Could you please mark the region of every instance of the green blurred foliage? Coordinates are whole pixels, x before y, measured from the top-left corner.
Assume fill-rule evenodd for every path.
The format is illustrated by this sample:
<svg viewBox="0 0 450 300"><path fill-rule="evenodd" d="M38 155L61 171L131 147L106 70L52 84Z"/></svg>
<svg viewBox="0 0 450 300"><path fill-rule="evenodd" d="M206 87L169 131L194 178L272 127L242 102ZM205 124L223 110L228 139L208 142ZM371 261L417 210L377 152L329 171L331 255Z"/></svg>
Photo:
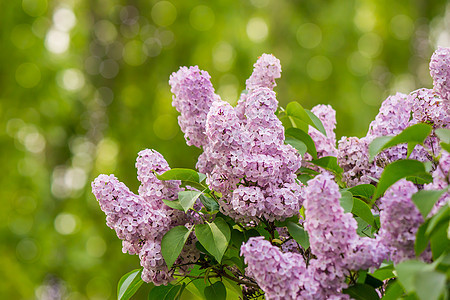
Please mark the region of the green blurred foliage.
<svg viewBox="0 0 450 300"><path fill-rule="evenodd" d="M0 162L4 170L1 180L0 197L4 206L0 212L0 265L3 271L0 280L0 295L6 299L114 299L116 286L121 275L139 266L138 258L121 253L121 245L114 232L105 226L104 216L90 191L90 182L100 173L113 173L136 192L138 186L134 165L137 152L146 148L153 148L162 153L173 167L193 167L200 150L186 146L177 124L177 114L172 105L168 77L182 65L197 65L210 73L214 86L224 100L235 103L258 56L264 53L272 53L282 61L283 73L276 89L281 105L297 99L306 109L320 103L331 104L337 111L337 135L364 136L383 99L397 91L405 92L432 85L428 73L428 59L437 45L449 46L448 20L450 9L445 0L373 1L306 0L172 1L143 0L127 1L97 0L17 0L0 2Z"/></svg>

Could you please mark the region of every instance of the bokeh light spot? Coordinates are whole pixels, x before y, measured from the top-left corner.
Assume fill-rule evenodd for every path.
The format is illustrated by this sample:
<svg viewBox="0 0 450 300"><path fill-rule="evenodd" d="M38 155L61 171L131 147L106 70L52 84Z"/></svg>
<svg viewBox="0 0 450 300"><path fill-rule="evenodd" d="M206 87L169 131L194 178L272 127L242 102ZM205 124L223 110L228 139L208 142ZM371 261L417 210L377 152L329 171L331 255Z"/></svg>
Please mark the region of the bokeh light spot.
<svg viewBox="0 0 450 300"><path fill-rule="evenodd" d="M46 12L47 8L47 0L23 0L22 3L22 7L25 13L26 13L30 16L34 17L38 17L42 15Z"/></svg>
<svg viewBox="0 0 450 300"><path fill-rule="evenodd" d="M322 39L322 32L319 26L316 25L312 23L305 23L307 24L303 24L298 28L297 35L297 40L300 45L305 48L310 49L317 47L320 43Z"/></svg>
<svg viewBox="0 0 450 300"><path fill-rule="evenodd" d="M362 86L361 91L361 96L363 101L367 104L373 106L379 106L382 100L383 91L381 86L380 85L380 84L375 81L368 81Z"/></svg>
<svg viewBox="0 0 450 300"><path fill-rule="evenodd" d="M209 7L205 5L199 5L192 9L192 10L190 14L190 23L193 28L199 31L206 31L212 28L214 24L215 20L215 16L213 10Z"/></svg>
<svg viewBox="0 0 450 300"><path fill-rule="evenodd" d="M251 4L256 7L258 8L262 8L267 6L269 4L270 0L250 0Z"/></svg>
<svg viewBox="0 0 450 300"><path fill-rule="evenodd" d="M175 21L177 16L177 12L176 8L171 2L167 1L160 1L153 6L151 11L151 15L152 19L156 25L162 26L166 27L170 25Z"/></svg>
<svg viewBox="0 0 450 300"><path fill-rule="evenodd" d="M69 8L61 7L63 8L57 8L53 15L53 19L54 25L58 30L65 31L65 32L69 31L75 26L76 22L76 18L72 10L68 9Z"/></svg>
<svg viewBox="0 0 450 300"><path fill-rule="evenodd" d="M214 46L213 51L213 59L214 67L218 70L222 72L225 72L229 70L232 66L234 62L235 53L233 48L229 43L223 42L219 42Z"/></svg>
<svg viewBox="0 0 450 300"><path fill-rule="evenodd" d="M119 146L117 142L110 138L105 138L100 141L97 147L97 151L96 168L100 171L106 173L114 171L117 161L117 156L119 153Z"/></svg>
<svg viewBox="0 0 450 300"><path fill-rule="evenodd" d="M158 116L155 120L153 124L153 128L156 136L161 139L164 140L170 140L174 138L178 132L178 125L176 117L170 114L163 114Z"/></svg>
<svg viewBox="0 0 450 300"><path fill-rule="evenodd" d="M85 79L83 74L80 70L72 68L73 69L68 69L61 72L58 77L58 84L63 88L69 91L75 91L79 90L83 87L85 83Z"/></svg>
<svg viewBox="0 0 450 300"><path fill-rule="evenodd" d="M374 58L380 54L383 46L383 42L380 36L375 33L371 32L372 33L367 33L361 36L359 40L358 41L358 48L361 54L370 58Z"/></svg>
<svg viewBox="0 0 450 300"><path fill-rule="evenodd" d="M38 258L39 251L38 247L34 240L28 238L24 238L26 239L23 239L17 244L16 249L16 254L19 259L27 262L31 262Z"/></svg>
<svg viewBox="0 0 450 300"><path fill-rule="evenodd" d="M323 81L325 80L331 75L332 71L332 64L328 58L324 56L315 56L309 60L306 66L306 69L308 76L314 80L319 81Z"/></svg>
<svg viewBox="0 0 450 300"><path fill-rule="evenodd" d="M357 9L356 13L354 17L354 23L359 30L363 32L367 32L372 31L376 23L376 17L373 12L371 8L366 6L364 6L358 9Z"/></svg>
<svg viewBox="0 0 450 300"><path fill-rule="evenodd" d="M75 216L69 213L60 213L55 219L54 224L55 230L59 233L63 235L67 235L71 234L75 232L77 226L77 222Z"/></svg>
<svg viewBox="0 0 450 300"><path fill-rule="evenodd" d="M357 76L362 76L366 75L371 71L372 67L372 63L371 59L366 57L362 55L358 52L355 52L349 56L347 63L349 68L352 73L353 74Z"/></svg>
<svg viewBox="0 0 450 300"><path fill-rule="evenodd" d="M68 33L61 31L58 30L54 28L51 28L47 33L45 41L45 45L48 50L56 54L61 54L67 51L69 47L70 43L70 37Z"/></svg>
<svg viewBox="0 0 450 300"><path fill-rule="evenodd" d="M14 27L11 33L11 40L14 45L18 48L23 50L27 49L31 47L35 44L36 38L33 33L31 29L31 26L27 24L19 24Z"/></svg>
<svg viewBox="0 0 450 300"><path fill-rule="evenodd" d="M248 36L251 41L257 43L262 42L267 38L268 34L268 27L266 23L263 19L258 17L253 17L255 18L251 18L247 24L246 31Z"/></svg>
<svg viewBox="0 0 450 300"><path fill-rule="evenodd" d="M393 17L390 24L390 28L393 34L397 39L402 40L406 40L410 38L414 31L414 24L412 20L409 16L403 15L398 15L394 17Z"/></svg>
<svg viewBox="0 0 450 300"><path fill-rule="evenodd" d="M106 20L100 20L95 24L94 28L94 32L96 37L101 43L105 44L109 44L113 42L116 39L117 35L117 31L115 26L110 21Z"/></svg>
<svg viewBox="0 0 450 300"><path fill-rule="evenodd" d="M103 238L102 238L98 236L92 236L87 240L86 245L86 250L89 255L95 257L99 257L103 256L107 249L107 246Z"/></svg>
<svg viewBox="0 0 450 300"><path fill-rule="evenodd" d="M133 40L125 44L123 52L123 58L125 62L131 66L138 66L142 64L146 61L147 57L144 52L144 46L142 42L137 40Z"/></svg>
<svg viewBox="0 0 450 300"><path fill-rule="evenodd" d="M161 41L156 38L149 38L145 41L143 49L144 54L150 57L154 57L158 56L161 52L162 48Z"/></svg>
<svg viewBox="0 0 450 300"><path fill-rule="evenodd" d="M16 70L15 77L18 84L25 88L32 88L34 87L40 82L41 78L41 73L39 68L36 64L32 63L22 63Z"/></svg>
<svg viewBox="0 0 450 300"><path fill-rule="evenodd" d="M119 65L115 60L111 59L107 59L100 64L100 74L105 78L110 79L116 77L119 71Z"/></svg>

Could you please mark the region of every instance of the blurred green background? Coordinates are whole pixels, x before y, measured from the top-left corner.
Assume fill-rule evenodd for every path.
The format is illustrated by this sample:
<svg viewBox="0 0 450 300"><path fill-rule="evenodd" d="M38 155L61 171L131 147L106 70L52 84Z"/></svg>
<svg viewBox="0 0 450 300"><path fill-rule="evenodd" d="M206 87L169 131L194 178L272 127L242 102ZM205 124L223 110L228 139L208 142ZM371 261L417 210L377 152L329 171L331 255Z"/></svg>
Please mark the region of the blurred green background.
<svg viewBox="0 0 450 300"><path fill-rule="evenodd" d="M105 218L90 191L90 181L101 173L113 173L136 192L138 185L134 163L138 151L151 147L162 153L173 167L193 167L199 150L184 144L183 135L178 128L176 110L172 107L168 76L182 65L196 65L209 72L217 92L227 101L234 103L252 71L252 65L261 53L272 53L281 60L283 71L276 90L281 104L297 99L306 109L320 103L331 104L337 111L337 135L364 135L382 100L396 91L407 92L431 84L428 69L429 58L437 45L450 46L450 5L444 0L366 1L346 0L271 0L165 1L147 0L123 1L101 0L15 0L0 2L0 162L4 170L1 176L0 245L0 294L2 299L114 299L117 282L124 273L139 267L138 257L121 254L121 243L105 224Z"/></svg>

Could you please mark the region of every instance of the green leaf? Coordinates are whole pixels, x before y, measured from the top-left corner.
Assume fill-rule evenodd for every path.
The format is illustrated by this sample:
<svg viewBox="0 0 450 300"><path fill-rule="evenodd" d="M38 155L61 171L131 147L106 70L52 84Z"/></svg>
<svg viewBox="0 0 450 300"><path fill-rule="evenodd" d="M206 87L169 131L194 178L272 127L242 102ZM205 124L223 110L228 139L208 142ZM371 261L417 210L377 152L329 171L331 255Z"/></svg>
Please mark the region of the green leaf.
<svg viewBox="0 0 450 300"><path fill-rule="evenodd" d="M398 276L398 278L401 284L405 289L409 293L415 291L415 276L420 272L425 271L429 271L433 267L421 261L415 260L407 260L396 265L396 269Z"/></svg>
<svg viewBox="0 0 450 300"><path fill-rule="evenodd" d="M300 167L297 172L300 173L308 174L311 175L315 175L313 176L320 174L320 173L316 171L309 168L304 167Z"/></svg>
<svg viewBox="0 0 450 300"><path fill-rule="evenodd" d="M352 299L361 300L373 300L380 299L378 295L373 287L369 285L360 283L358 283L354 285L349 287L348 288L343 290L343 293L346 294L350 295Z"/></svg>
<svg viewBox="0 0 450 300"><path fill-rule="evenodd" d="M307 146L301 141L295 138L291 137L286 137L285 140L285 144L288 144L295 148L302 156L307 152Z"/></svg>
<svg viewBox="0 0 450 300"><path fill-rule="evenodd" d="M203 192L204 191L180 191L178 194L178 199L185 212L192 208L196 201Z"/></svg>
<svg viewBox="0 0 450 300"><path fill-rule="evenodd" d="M167 171L160 175L156 175L156 177L160 180L178 180L187 181L200 182L200 178L199 173L194 170L188 169L179 168L175 168Z"/></svg>
<svg viewBox="0 0 450 300"><path fill-rule="evenodd" d="M220 263L223 256L228 246L231 236L231 232L229 227L227 223L221 218L216 218L213 222L204 224L197 224L195 227L195 233L197 238L204 248L215 257L216 260Z"/></svg>
<svg viewBox="0 0 450 300"><path fill-rule="evenodd" d="M385 294L382 300L396 300L400 298L404 293L404 291L398 280L395 280L394 283L390 284L387 289Z"/></svg>
<svg viewBox="0 0 450 300"><path fill-rule="evenodd" d="M361 197L367 199L371 199L376 189L374 185L370 184L361 184L356 186L355 186L348 189L348 191L352 193L354 195L352 196Z"/></svg>
<svg viewBox="0 0 450 300"><path fill-rule="evenodd" d="M408 157L415 145L419 144L423 144L424 141L431 132L432 128L430 125L422 123L418 123L407 128L400 133L396 136L392 137L380 137L375 139L369 146L369 160L372 161L375 156L380 152L385 149L392 147L396 145L404 143L408 143Z"/></svg>
<svg viewBox="0 0 450 300"><path fill-rule="evenodd" d="M213 199L203 194L201 195L200 196L200 200L208 212L214 212L219 211L219 204Z"/></svg>
<svg viewBox="0 0 450 300"><path fill-rule="evenodd" d="M204 291L205 297L208 300L226 300L226 290L225 285L220 281L218 281L213 284L209 286L205 287Z"/></svg>
<svg viewBox="0 0 450 300"><path fill-rule="evenodd" d="M440 140L442 142L448 144L450 144L450 129L444 128L438 128L440 129L436 129L435 132L437 136Z"/></svg>
<svg viewBox="0 0 450 300"><path fill-rule="evenodd" d="M163 237L161 243L161 252L164 259L169 269L170 269L180 254L193 228L188 229L184 226L176 226L167 232Z"/></svg>
<svg viewBox="0 0 450 300"><path fill-rule="evenodd" d="M315 128L321 132L326 136L326 132L322 124L319 119L315 116L311 119L311 115L314 115L309 111L305 110L298 102L290 102L286 107L286 112L288 116L295 118Z"/></svg>
<svg viewBox="0 0 450 300"><path fill-rule="evenodd" d="M340 205L343 207L345 213L352 212L353 207L354 203L353 196L351 192L347 191L340 191L341 195L340 201Z"/></svg>
<svg viewBox="0 0 450 300"><path fill-rule="evenodd" d="M189 189L194 188L200 190L198 191L203 191L207 192L208 191L208 187L202 183L191 181L182 181L181 187L187 187Z"/></svg>
<svg viewBox="0 0 450 300"><path fill-rule="evenodd" d="M327 136L326 131L321 120L313 113L309 110L305 109L306 112L313 122L315 126L312 127L314 127L325 136Z"/></svg>
<svg viewBox="0 0 450 300"><path fill-rule="evenodd" d="M343 170L338 164L337 162L337 158L332 156L326 156L321 158L312 160L311 163L326 169L327 170L331 171L335 174L339 174L338 175L342 174Z"/></svg>
<svg viewBox="0 0 450 300"><path fill-rule="evenodd" d="M431 235L440 224L447 221L447 225L450 217L450 206L446 205L441 208L430 220L430 222L427 228L426 233L428 236L432 236Z"/></svg>
<svg viewBox="0 0 450 300"><path fill-rule="evenodd" d="M395 274L393 273L394 267L393 265L388 265L383 267L382 267L372 273L371 275L376 278L382 281L395 277Z"/></svg>
<svg viewBox="0 0 450 300"><path fill-rule="evenodd" d="M184 211L184 209L181 205L179 201L180 200L169 200L163 199L163 202L168 206L174 209L175 209L179 210Z"/></svg>
<svg viewBox="0 0 450 300"><path fill-rule="evenodd" d="M418 258L422 252L428 247L429 243L429 238L427 234L426 236L426 230L428 226L430 220L427 220L419 227L416 234L416 238L414 246L415 253Z"/></svg>
<svg viewBox="0 0 450 300"><path fill-rule="evenodd" d="M431 180L433 179L430 174L426 173L424 164L418 161L414 160L398 160L386 166L380 178L375 194L375 198L377 198L384 194L385 191L393 184L399 180L406 177L413 176L422 176Z"/></svg>
<svg viewBox="0 0 450 300"><path fill-rule="evenodd" d="M297 128L305 132L308 132L309 130L309 124L304 121L296 117L290 116L288 116L288 120L289 119L291 124L293 128Z"/></svg>
<svg viewBox="0 0 450 300"><path fill-rule="evenodd" d="M353 204L352 213L359 217L365 221L370 225L374 227L376 227L374 217L369 206L363 201L359 199L355 198L354 197Z"/></svg>
<svg viewBox="0 0 450 300"><path fill-rule="evenodd" d="M445 191L446 190L422 190L412 195L412 200L419 210L422 215L424 219L426 219L429 213L435 204L439 199Z"/></svg>
<svg viewBox="0 0 450 300"><path fill-rule="evenodd" d="M285 132L285 136L294 138L302 142L306 145L308 153L310 153L312 157L316 159L317 157L317 153L316 148L314 142L310 136L304 131L300 129L296 128L288 128Z"/></svg>
<svg viewBox="0 0 450 300"><path fill-rule="evenodd" d="M394 138L394 136L382 136L375 138L369 145L369 160L372 161L376 155L380 152L384 145L386 144Z"/></svg>
<svg viewBox="0 0 450 300"><path fill-rule="evenodd" d="M203 182L207 177L205 174L198 172L199 178L199 182Z"/></svg>
<svg viewBox="0 0 450 300"><path fill-rule="evenodd" d="M301 174L297 176L297 178L302 184L307 185L307 182L315 177L312 175L305 174Z"/></svg>
<svg viewBox="0 0 450 300"><path fill-rule="evenodd" d="M184 287L181 285L177 285L167 284L169 285L164 285L156 286L152 288L148 295L148 300L173 300L178 299L177 297L180 293Z"/></svg>
<svg viewBox="0 0 450 300"><path fill-rule="evenodd" d="M448 143L440 142L440 145L442 148L443 149L450 153L450 143Z"/></svg>
<svg viewBox="0 0 450 300"><path fill-rule="evenodd" d="M308 232L304 230L301 226L297 224L292 222L288 222L287 225L288 230L290 235L296 240L298 244L302 246L303 249L307 250L310 246Z"/></svg>
<svg viewBox="0 0 450 300"><path fill-rule="evenodd" d="M444 292L446 281L446 274L434 271L426 271L418 273L415 277L414 280L415 291L418 296L420 300L438 300L440 295Z"/></svg>
<svg viewBox="0 0 450 300"><path fill-rule="evenodd" d="M122 276L118 283L117 292L118 296L118 300L125 300L129 299L136 293L139 288L143 283L143 281L141 277L141 273L142 269L136 269Z"/></svg>
<svg viewBox="0 0 450 300"><path fill-rule="evenodd" d="M432 253L432 257L435 261L439 256L446 251L450 250L450 240L448 239L447 232L448 234L449 221L445 222L441 222L436 228L433 232L430 238L430 244Z"/></svg>

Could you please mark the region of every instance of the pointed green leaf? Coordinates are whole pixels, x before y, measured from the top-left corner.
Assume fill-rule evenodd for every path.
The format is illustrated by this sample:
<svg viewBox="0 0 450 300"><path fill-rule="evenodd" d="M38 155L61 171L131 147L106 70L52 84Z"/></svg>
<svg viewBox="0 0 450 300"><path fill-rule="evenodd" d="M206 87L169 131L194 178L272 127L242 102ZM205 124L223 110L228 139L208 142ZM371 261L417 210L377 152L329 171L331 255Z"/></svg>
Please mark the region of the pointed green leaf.
<svg viewBox="0 0 450 300"><path fill-rule="evenodd" d="M370 184L361 184L356 186L355 186L348 189L348 191L352 193L354 195L352 196L361 197L367 199L371 199L376 189L374 185Z"/></svg>
<svg viewBox="0 0 450 300"><path fill-rule="evenodd" d="M409 293L415 291L415 281L414 277L420 272L425 271L429 271L433 267L421 261L415 260L407 260L396 265L395 269L397 270L398 278L401 284L405 289Z"/></svg>
<svg viewBox="0 0 450 300"><path fill-rule="evenodd" d="M175 168L167 171L160 175L155 176L160 180L175 180L190 181L197 182L198 184L200 178L199 173L194 170L188 169L179 168Z"/></svg>
<svg viewBox="0 0 450 300"><path fill-rule="evenodd" d="M142 269L137 269L128 273L121 277L118 284L117 291L118 296L118 300L127 300L131 298L136 292L143 283L141 276Z"/></svg>
<svg viewBox="0 0 450 300"><path fill-rule="evenodd" d="M428 179L432 179L431 175L426 172L424 164L418 161L414 160L398 160L386 166L380 178L375 194L375 198L382 196L387 189L393 184L399 180L406 177L415 176L421 176Z"/></svg>
<svg viewBox="0 0 450 300"><path fill-rule="evenodd" d="M312 127L314 127L325 136L327 136L326 131L321 120L313 113L309 110L305 109L306 112L313 122L315 126Z"/></svg>
<svg viewBox="0 0 450 300"><path fill-rule="evenodd" d="M300 129L296 128L288 128L285 132L286 137L291 137L296 139L302 142L306 145L308 153L310 153L312 157L316 159L317 157L317 153L316 148L314 142L310 136L304 131Z"/></svg>
<svg viewBox="0 0 450 300"><path fill-rule="evenodd" d="M186 212L193 207L194 204L199 197L203 192L204 191L180 191L178 194L178 199L185 212Z"/></svg>
<svg viewBox="0 0 450 300"><path fill-rule="evenodd" d="M181 285L173 285L169 283L168 285L164 285L156 286L152 288L148 295L148 300L175 300L184 287Z"/></svg>
<svg viewBox="0 0 450 300"><path fill-rule="evenodd" d="M310 116L311 112L308 113L298 102L290 102L286 107L286 112L288 116L296 118L315 128L321 132L326 136L326 133L323 126L317 126L316 123L318 123L316 119L315 122Z"/></svg>
<svg viewBox="0 0 450 300"><path fill-rule="evenodd" d="M179 210L184 211L184 209L181 205L179 201L180 200L169 200L163 199L163 202L168 206L174 209L175 209Z"/></svg>
<svg viewBox="0 0 450 300"><path fill-rule="evenodd" d="M161 253L169 269L170 269L180 254L193 228L188 229L184 226L178 226L173 228L166 233L162 239L161 244Z"/></svg>
<svg viewBox="0 0 450 300"><path fill-rule="evenodd" d="M226 300L226 290L225 285L220 281L218 281L213 284L209 286L205 287L204 291L205 297L208 300Z"/></svg>
<svg viewBox="0 0 450 300"><path fill-rule="evenodd" d="M426 272L421 272L416 275L414 279L415 291L418 296L420 300L438 300L440 296L444 293L444 290L446 282L446 274L434 271L424 271Z"/></svg>
<svg viewBox="0 0 450 300"><path fill-rule="evenodd" d="M197 238L201 244L208 252L212 254L217 261L220 262L228 246L231 237L231 233L230 229L228 225L221 217L215 219L212 223L200 224L195 225L195 233Z"/></svg>
<svg viewBox="0 0 450 300"><path fill-rule="evenodd" d="M412 145L408 145L408 149L412 151L415 145L419 144L423 144L424 141L431 132L432 128L429 124L419 123L409 127L404 130L399 134L393 137L380 137L375 139L369 146L369 159L373 160L374 156L383 150L394 146L400 144L407 143ZM407 152L410 153L410 151Z"/></svg>
<svg viewBox="0 0 450 300"><path fill-rule="evenodd" d="M213 199L203 194L201 196L200 194L200 199L203 205L209 213L210 212L214 212L219 211L219 204Z"/></svg>
<svg viewBox="0 0 450 300"><path fill-rule="evenodd" d="M387 289L385 294L382 300L398 300L404 293L403 287L400 284L398 280L395 280L394 283L390 284Z"/></svg>
<svg viewBox="0 0 450 300"><path fill-rule="evenodd" d="M337 162L337 158L332 156L326 156L321 158L312 160L311 163L326 169L327 170L331 171L335 174L342 174L343 170L338 164Z"/></svg>
<svg viewBox="0 0 450 300"><path fill-rule="evenodd" d="M349 191L340 191L341 195L340 201L340 205L343 207L344 211L344 213L352 212L353 207L354 203L353 196Z"/></svg>
<svg viewBox="0 0 450 300"><path fill-rule="evenodd" d="M394 268L395 267L391 264L380 268L374 271L371 275L379 280L383 281L387 279L390 279L396 276L393 272Z"/></svg>
<svg viewBox="0 0 450 300"><path fill-rule="evenodd" d="M301 226L297 224L292 222L288 222L287 225L288 230L290 235L296 240L298 244L302 246L303 249L307 250L310 246L308 232L304 230Z"/></svg>
<svg viewBox="0 0 450 300"><path fill-rule="evenodd" d="M444 194L445 190L422 190L412 195L412 200L419 210L422 215L424 219L426 219L429 213L435 204L443 194Z"/></svg>
<svg viewBox="0 0 450 300"><path fill-rule="evenodd" d="M416 234L416 238L414 246L416 257L419 257L422 252L428 247L429 243L429 238L427 234L426 236L426 230L428 226L429 222L429 220L427 220L419 227Z"/></svg>
<svg viewBox="0 0 450 300"><path fill-rule="evenodd" d="M352 299L361 300L375 300L380 299L378 295L373 287L369 285L360 283L358 283L354 285L349 287L348 288L343 290L343 293L346 294L350 295Z"/></svg>
<svg viewBox="0 0 450 300"><path fill-rule="evenodd" d="M355 198L354 199L352 213L359 217L365 221L370 225L373 227L376 227L375 220L370 208L366 203L359 199Z"/></svg>
<svg viewBox="0 0 450 300"><path fill-rule="evenodd" d="M295 148L302 156L306 153L307 149L307 146L301 141L292 137L286 137L285 140L285 144L288 144Z"/></svg>

